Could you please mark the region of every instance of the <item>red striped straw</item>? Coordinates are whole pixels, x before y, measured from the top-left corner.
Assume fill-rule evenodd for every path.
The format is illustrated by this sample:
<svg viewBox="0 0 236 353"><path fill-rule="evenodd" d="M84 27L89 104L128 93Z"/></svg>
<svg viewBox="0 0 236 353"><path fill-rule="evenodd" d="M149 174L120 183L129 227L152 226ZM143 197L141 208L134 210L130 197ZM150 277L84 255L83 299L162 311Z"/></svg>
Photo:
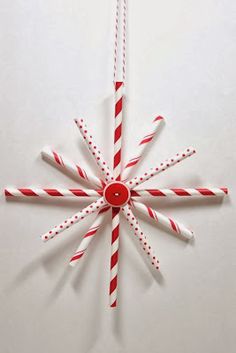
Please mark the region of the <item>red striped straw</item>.
<svg viewBox="0 0 236 353"><path fill-rule="evenodd" d="M132 179L126 183L129 188L132 189L143 183L158 174L173 166L183 160L192 155L196 152L193 147L188 147L188 148L172 157L166 160L159 164L154 168L149 169L148 171L139 176Z"/></svg>
<svg viewBox="0 0 236 353"><path fill-rule="evenodd" d="M122 144L122 126L123 104L123 89L124 87L123 82L115 82L115 111L114 120L115 124L114 133L114 150L113 169L113 173L115 180L121 181L121 166ZM120 208L112 208L112 226L111 249L110 272L110 287L109 291L110 305L112 307L117 307L117 295L118 273L119 249L119 241L120 219Z"/></svg>
<svg viewBox="0 0 236 353"><path fill-rule="evenodd" d="M140 227L140 226L129 205L126 205L126 206L122 208L122 210L124 214L127 221L133 230L134 231L134 235L139 239L139 243L142 248L146 253L152 265L157 269L159 269L159 261L153 251L146 237Z"/></svg>
<svg viewBox="0 0 236 353"><path fill-rule="evenodd" d="M154 137L157 133L159 131L160 127L164 120L164 118L160 116L157 116L152 122L150 129L140 141L135 151L135 156L130 159L129 160L125 166L123 171L122 174L122 180L126 181L129 177L136 167L153 140Z"/></svg>
<svg viewBox="0 0 236 353"><path fill-rule="evenodd" d="M110 307L116 307L117 305L117 295L118 275L118 271L119 249L119 241L120 219L120 208L118 208L112 207L112 228L111 245L111 249L110 270L110 282L109 291Z"/></svg>
<svg viewBox="0 0 236 353"><path fill-rule="evenodd" d="M75 253L72 258L71 257L70 264L71 266L75 266L83 256L89 245L101 227L103 223L105 217L105 213L110 209L110 207L106 207L99 212L95 219L95 220L91 226L83 237L81 242Z"/></svg>
<svg viewBox="0 0 236 353"><path fill-rule="evenodd" d="M168 230L173 232L187 239L191 239L193 236L193 232L180 223L176 221L172 218L166 216L159 212L154 210L150 207L145 205L145 204L137 202L132 200L132 206L145 215L155 221L155 222L160 224Z"/></svg>
<svg viewBox="0 0 236 353"><path fill-rule="evenodd" d="M5 196L8 197L38 197L42 198L53 197L94 197L99 196L99 197L103 195L103 190L99 189L100 190L82 189L74 189L52 188L19 188L9 187L4 190L5 192Z"/></svg>
<svg viewBox="0 0 236 353"><path fill-rule="evenodd" d="M131 197L172 197L176 196L181 197L195 197L224 196L228 194L228 189L224 187L220 188L214 188L216 187L210 188L203 187L199 188L186 188L156 189L150 189L136 190L136 189L131 191Z"/></svg>
<svg viewBox="0 0 236 353"><path fill-rule="evenodd" d="M114 118L115 122L114 135L114 149L113 168L114 180L121 181L121 159L122 137L123 92L126 72L126 23L127 5L126 0L123 0L123 5L121 0L117 0L116 3L115 26L114 55L114 74L115 96L115 114ZM109 291L110 307L116 307L117 303L117 289L118 269L119 247L119 237L120 215L120 208L112 208L112 226L111 249L110 276L110 289ZM122 56L122 62L119 66L118 59L119 33L122 40L121 46ZM116 78L119 76L118 69L122 69L122 81ZM121 17L122 19L122 25L120 29L119 23Z"/></svg>
<svg viewBox="0 0 236 353"><path fill-rule="evenodd" d="M58 153L58 152L53 149L49 147L45 147L42 151L41 153L43 158L53 163L63 171L71 174L77 179L80 181L82 180L88 182L91 186L100 187L98 188L104 187L104 182L100 179L92 174L89 173L84 169L80 166L69 159L63 155Z"/></svg>
<svg viewBox="0 0 236 353"><path fill-rule="evenodd" d="M114 136L114 150L113 171L113 175L116 181L117 180L121 180L121 165L122 133L122 127L123 105L123 89L124 87L123 82L115 82L115 114L114 119L115 123Z"/></svg>

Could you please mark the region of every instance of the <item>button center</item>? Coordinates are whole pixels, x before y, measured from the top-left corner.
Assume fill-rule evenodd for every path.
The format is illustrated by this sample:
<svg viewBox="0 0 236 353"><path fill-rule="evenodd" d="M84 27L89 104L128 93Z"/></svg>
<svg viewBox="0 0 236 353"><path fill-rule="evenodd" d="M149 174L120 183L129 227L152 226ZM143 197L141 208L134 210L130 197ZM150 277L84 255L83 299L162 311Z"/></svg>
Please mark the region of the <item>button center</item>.
<svg viewBox="0 0 236 353"><path fill-rule="evenodd" d="M105 200L110 206L115 207L121 207L123 206L129 201L130 197L130 189L123 183L119 181L115 181L106 185L104 189L103 195Z"/></svg>

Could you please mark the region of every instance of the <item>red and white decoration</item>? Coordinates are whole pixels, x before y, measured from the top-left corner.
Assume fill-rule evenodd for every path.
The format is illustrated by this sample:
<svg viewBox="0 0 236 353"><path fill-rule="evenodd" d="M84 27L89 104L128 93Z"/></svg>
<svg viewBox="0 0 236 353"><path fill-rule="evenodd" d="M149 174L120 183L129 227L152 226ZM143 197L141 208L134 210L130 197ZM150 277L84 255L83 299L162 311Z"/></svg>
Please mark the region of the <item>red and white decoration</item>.
<svg viewBox="0 0 236 353"><path fill-rule="evenodd" d="M67 198L95 198L89 205L42 235L42 241L47 241L58 236L63 232L93 213L97 213L95 220L82 239L70 261L70 266L75 266L83 256L89 245L100 229L109 210L111 211L111 222L112 226L111 241L109 297L110 307L116 307L118 294L118 274L120 230L120 216L124 216L131 228L134 236L146 254L151 264L155 269L159 270L159 261L147 237L142 230L138 221L133 211L140 212L150 220L155 222L167 231L187 240L193 238L193 232L178 221L155 210L146 204L149 199L167 197L176 198L197 197L223 197L229 192L226 187L218 188L201 187L193 188L149 189L136 188L146 181L163 172L194 154L196 149L189 147L155 166L139 176L129 178L163 124L164 118L158 115L153 119L148 131L140 140L134 154L124 165L122 170L122 129L126 59L126 17L127 5L126 0L122 1L122 8L120 0L117 0L115 23L114 76L114 141L113 167L111 170L87 127L83 118L75 119L76 124L83 138L103 177L102 179L88 172L81 166L49 147L44 148L42 152L42 158L57 166L62 172L66 173L79 181L85 181L89 186L85 189L64 189L56 187L51 188L27 187L21 188L9 187L5 189L5 197L28 197L49 198L54 197ZM119 23L120 9L122 13L122 27L123 35L120 45L122 49L122 80L117 80L118 72Z"/></svg>
<svg viewBox="0 0 236 353"><path fill-rule="evenodd" d="M94 175L89 174L85 169L49 147L43 149L41 157L54 164L62 171L80 180L85 180L91 187L86 189L64 189L56 187L50 188L27 187L21 188L9 187L5 189L5 197L21 197L26 198L30 197L49 198L53 197L76 198L93 198L97 199L86 207L42 235L42 240L47 241L58 236L64 231L93 213L97 213L95 220L84 236L70 261L70 265L74 266L79 262L93 239L101 228L107 213L110 209L112 222L111 247L110 276L109 294L111 307L117 307L118 270L120 227L120 214L124 215L132 230L134 236L148 257L152 266L159 270L159 261L147 237L143 232L133 211L140 212L150 220L160 224L167 232L171 232L184 239L188 240L193 237L193 232L178 221L153 209L145 204L152 198L162 198L211 197L224 197L229 191L224 187L218 188L200 187L196 188L146 189L136 188L147 180L177 164L195 153L194 148L190 147L157 165L138 177L128 178L142 157L145 149L149 146L164 120L160 115L153 120L151 129L139 143L136 155L130 159L122 171L121 164L122 112L123 84L119 82L115 84L114 151L113 171L109 168L83 119L76 119L75 122L91 154L95 160L103 176L102 180Z"/></svg>

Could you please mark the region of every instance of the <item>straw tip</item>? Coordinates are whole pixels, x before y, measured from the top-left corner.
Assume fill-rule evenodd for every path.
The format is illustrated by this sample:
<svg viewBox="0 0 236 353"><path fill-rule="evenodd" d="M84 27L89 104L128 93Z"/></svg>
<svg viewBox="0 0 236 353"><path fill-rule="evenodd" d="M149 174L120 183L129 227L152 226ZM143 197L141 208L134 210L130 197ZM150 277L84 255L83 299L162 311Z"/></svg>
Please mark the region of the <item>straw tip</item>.
<svg viewBox="0 0 236 353"><path fill-rule="evenodd" d="M75 118L74 121L77 125L84 122L83 118Z"/></svg>
<svg viewBox="0 0 236 353"><path fill-rule="evenodd" d="M49 239L49 237L47 235L43 235L42 237L41 235L41 239L43 242L47 242Z"/></svg>
<svg viewBox="0 0 236 353"><path fill-rule="evenodd" d="M229 189L225 187L221 188L221 189L227 196L229 193Z"/></svg>
<svg viewBox="0 0 236 353"><path fill-rule="evenodd" d="M164 121L165 120L163 116L159 115L158 116L154 118L153 122L162 121Z"/></svg>
<svg viewBox="0 0 236 353"><path fill-rule="evenodd" d="M3 192L5 196L5 197L14 196L7 190L9 189L4 189Z"/></svg>
<svg viewBox="0 0 236 353"><path fill-rule="evenodd" d="M49 146L44 146L41 151L41 155L43 156L48 153L52 151L52 148Z"/></svg>
<svg viewBox="0 0 236 353"><path fill-rule="evenodd" d="M187 239L190 240L194 238L194 232L190 230L188 235Z"/></svg>
<svg viewBox="0 0 236 353"><path fill-rule="evenodd" d="M69 262L70 267L74 268L76 264L75 261L70 261L72 262Z"/></svg>
<svg viewBox="0 0 236 353"><path fill-rule="evenodd" d="M191 153L192 154L196 153L196 149L192 146L190 146L186 149L187 153Z"/></svg>

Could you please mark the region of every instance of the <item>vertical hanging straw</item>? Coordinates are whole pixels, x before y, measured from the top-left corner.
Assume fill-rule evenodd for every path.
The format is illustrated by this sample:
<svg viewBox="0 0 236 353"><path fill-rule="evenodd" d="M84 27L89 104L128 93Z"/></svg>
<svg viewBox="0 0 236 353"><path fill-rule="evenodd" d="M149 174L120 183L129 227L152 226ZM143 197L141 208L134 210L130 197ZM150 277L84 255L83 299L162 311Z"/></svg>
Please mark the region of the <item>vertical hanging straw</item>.
<svg viewBox="0 0 236 353"><path fill-rule="evenodd" d="M114 63L114 77L115 99L114 129L114 148L113 169L114 179L119 181L121 178L122 132L123 99L123 93L125 76L126 54L125 55L126 47L126 0L123 0L122 12L123 18L122 50L123 54L122 61L122 81L117 81L118 57L118 40L119 28L120 6L120 0L117 0L116 9L115 28ZM111 307L117 307L117 294L118 272L119 248L119 240L120 218L120 208L112 207L112 226L111 249L110 274L110 287L109 294Z"/></svg>

